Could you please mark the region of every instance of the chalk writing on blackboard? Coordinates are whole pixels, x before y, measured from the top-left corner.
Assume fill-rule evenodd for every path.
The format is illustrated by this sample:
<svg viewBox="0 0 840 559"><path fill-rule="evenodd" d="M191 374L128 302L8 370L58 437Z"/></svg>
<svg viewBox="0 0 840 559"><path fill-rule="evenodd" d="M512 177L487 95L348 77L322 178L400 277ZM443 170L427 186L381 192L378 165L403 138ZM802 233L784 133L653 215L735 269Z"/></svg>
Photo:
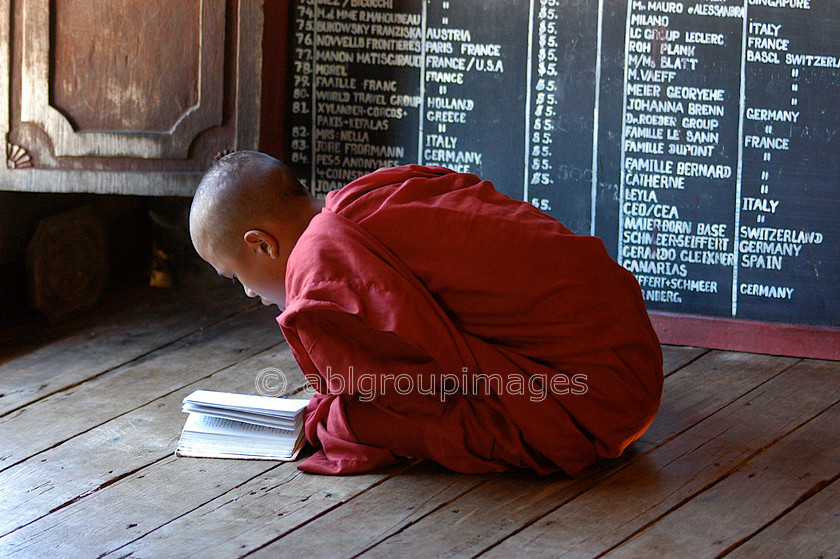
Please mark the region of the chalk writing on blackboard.
<svg viewBox="0 0 840 559"><path fill-rule="evenodd" d="M714 316L840 326L840 238L840 56L840 1L692 1L568 2L559 0L487 1L480 6L443 0L299 1L293 5L293 48L289 104L291 115L289 163L314 192L322 195L375 168L410 163L441 165L491 179L499 190L552 214L578 233L601 236L614 258L636 275L650 309Z"/></svg>

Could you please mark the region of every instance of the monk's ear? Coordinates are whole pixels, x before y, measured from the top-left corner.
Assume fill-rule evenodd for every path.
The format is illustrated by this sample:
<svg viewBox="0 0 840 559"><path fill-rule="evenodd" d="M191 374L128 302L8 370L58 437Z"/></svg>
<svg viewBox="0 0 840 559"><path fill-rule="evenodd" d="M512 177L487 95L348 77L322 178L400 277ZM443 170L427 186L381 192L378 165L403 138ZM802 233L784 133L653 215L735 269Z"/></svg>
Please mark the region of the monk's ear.
<svg viewBox="0 0 840 559"><path fill-rule="evenodd" d="M279 246L277 240L270 234L263 230L257 229L253 229L248 231L243 235L243 239L255 254L260 253L264 254L273 259L279 257Z"/></svg>

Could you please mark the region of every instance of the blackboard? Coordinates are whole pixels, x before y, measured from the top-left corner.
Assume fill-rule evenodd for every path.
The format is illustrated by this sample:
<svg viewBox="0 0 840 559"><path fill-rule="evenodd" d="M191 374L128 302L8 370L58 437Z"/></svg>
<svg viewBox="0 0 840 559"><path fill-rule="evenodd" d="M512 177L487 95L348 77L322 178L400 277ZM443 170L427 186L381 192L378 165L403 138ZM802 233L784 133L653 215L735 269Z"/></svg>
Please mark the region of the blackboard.
<svg viewBox="0 0 840 559"><path fill-rule="evenodd" d="M663 341L840 358L840 37L840 0L642 1L552 0L459 2L448 0L301 0L292 4L287 160L314 193L322 194L376 168L407 163L438 164L491 179L499 191L534 204L579 233L601 236L612 256L636 275Z"/></svg>

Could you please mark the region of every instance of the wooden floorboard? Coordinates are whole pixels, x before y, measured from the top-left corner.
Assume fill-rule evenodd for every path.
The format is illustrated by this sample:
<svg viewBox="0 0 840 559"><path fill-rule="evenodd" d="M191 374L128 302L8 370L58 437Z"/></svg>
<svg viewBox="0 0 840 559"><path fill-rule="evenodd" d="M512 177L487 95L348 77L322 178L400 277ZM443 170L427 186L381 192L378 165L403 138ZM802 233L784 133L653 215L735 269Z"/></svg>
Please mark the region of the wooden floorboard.
<svg viewBox="0 0 840 559"><path fill-rule="evenodd" d="M801 497L830 479L835 479L840 469L840 405L834 405L745 464L732 474L715 483L697 496L655 522L605 556L634 558L652 551L673 556L690 549L693 557L715 557L749 538L778 515L797 503Z"/></svg>
<svg viewBox="0 0 840 559"><path fill-rule="evenodd" d="M246 356L263 350L277 343L281 337L262 308L234 316L180 340L157 351L113 369L82 384L60 391L0 418L0 429L5 434L0 442L0 471L124 413L128 412L162 395L169 393L208 375L208 365L218 369L232 364ZM230 331L236 331L239 336L231 336Z"/></svg>
<svg viewBox="0 0 840 559"><path fill-rule="evenodd" d="M783 437L794 431L840 399L840 382L820 391L807 393L814 384L831 383L833 371L800 363L769 380L661 447L656 449L525 530L501 544L489 557L505 557L515 553L535 557L596 557L608 551L694 497L740 468L753 456Z"/></svg>
<svg viewBox="0 0 840 559"><path fill-rule="evenodd" d="M819 488L811 495L807 494L803 496L803 502L793 507L746 540L733 545L725 556L729 559L743 559L757 557L773 557L782 549L788 557L840 558L840 478L836 478L824 488Z"/></svg>
<svg viewBox="0 0 840 559"><path fill-rule="evenodd" d="M672 374L688 364L709 352L709 350L700 348L673 346L663 346L663 371L666 376Z"/></svg>
<svg viewBox="0 0 840 559"><path fill-rule="evenodd" d="M20 356L0 362L0 418L24 406L139 358L221 320L228 318L255 304L246 302L232 286L217 286L210 289L216 296L186 292L155 294L133 307L120 309L115 313L102 312L101 321L96 325L54 341Z"/></svg>
<svg viewBox="0 0 840 559"><path fill-rule="evenodd" d="M149 467L172 454L179 434L177 426L186 419L181 410L182 399L199 385L205 389L229 390L253 393L255 377L259 371L268 366L281 368L289 378L289 388L291 392L305 383L285 343L278 345L245 360L195 381L167 395L154 399L132 411L115 418L32 457L0 473L0 486L4 487L4 498L0 503L0 535L41 518L49 512L73 504L74 508L82 506L82 499L108 486L116 480Z"/></svg>
<svg viewBox="0 0 840 559"><path fill-rule="evenodd" d="M453 473L430 463L419 463L383 481L375 487L357 496L343 505L314 520L303 528L265 545L253 557L276 557L280 555L291 557L306 557L310 552L313 557L331 556L338 548L345 557L358 555L387 537L402 530L420 519L481 486L488 476L466 476ZM312 532L330 533L328 539L312 540Z"/></svg>
<svg viewBox="0 0 840 559"><path fill-rule="evenodd" d="M393 475L394 467L367 474L337 479L329 477L307 475L297 470L294 464L281 464L252 479L157 528L114 549L109 557L207 557L239 557L297 530L309 532L308 526L311 521L328 511L338 508L348 500L375 487ZM302 557L308 555L297 555L283 551L282 557ZM183 534L188 534L189 541L181 541ZM216 534L213 539L207 539L206 533Z"/></svg>
<svg viewBox="0 0 840 559"><path fill-rule="evenodd" d="M227 287L160 296L106 316L98 323L80 322L84 327L0 363L0 557L13 557L425 557L838 557L840 544L840 363L680 347L664 347L666 380L662 405L651 430L620 459L600 461L575 480L562 475L542 477L524 472L460 476L428 462L412 462L364 475L339 477L304 475L294 463L178 458L172 456L185 418L179 407L184 395L197 388L255 393L257 374L268 366L284 371L289 394L305 390L305 382L268 309L256 309Z"/></svg>

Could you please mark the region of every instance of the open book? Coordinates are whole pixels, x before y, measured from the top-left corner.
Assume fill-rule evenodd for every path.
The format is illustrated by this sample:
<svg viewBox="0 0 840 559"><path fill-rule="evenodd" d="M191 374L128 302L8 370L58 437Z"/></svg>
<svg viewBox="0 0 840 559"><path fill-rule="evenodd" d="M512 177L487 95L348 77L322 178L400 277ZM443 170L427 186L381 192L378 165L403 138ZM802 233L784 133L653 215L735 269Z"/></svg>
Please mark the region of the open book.
<svg viewBox="0 0 840 559"><path fill-rule="evenodd" d="M177 456L277 460L286 461L295 459L304 443L303 428L303 418L308 399L291 399L201 390L197 390L186 397L183 401L182 411L189 413L176 452Z"/></svg>

